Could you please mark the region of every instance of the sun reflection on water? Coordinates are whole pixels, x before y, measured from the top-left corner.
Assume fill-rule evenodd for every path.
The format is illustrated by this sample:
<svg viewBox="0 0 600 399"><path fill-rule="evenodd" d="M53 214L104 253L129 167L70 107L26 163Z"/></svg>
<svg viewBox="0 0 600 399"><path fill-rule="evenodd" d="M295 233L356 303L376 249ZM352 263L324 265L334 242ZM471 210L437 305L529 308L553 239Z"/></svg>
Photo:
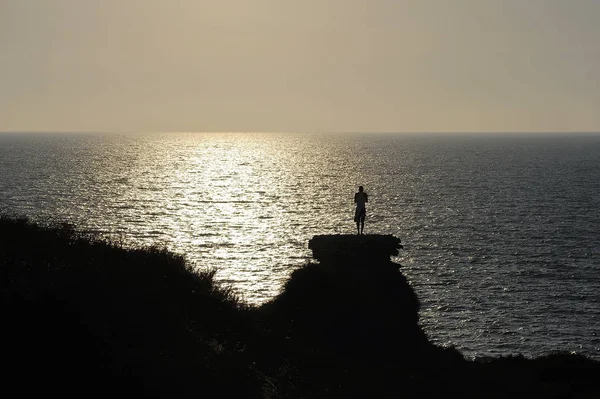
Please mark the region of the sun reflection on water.
<svg viewBox="0 0 600 399"><path fill-rule="evenodd" d="M212 134L209 138L194 134L167 141L150 140L142 144L136 141L119 143L131 154L126 192L115 187L115 195L106 206L115 220L128 221L126 225L115 223L109 227L124 230L127 241L145 244L151 241L165 243L169 249L182 253L197 266L218 268L217 278L234 286L249 301L259 303L275 295L290 272L310 258L306 244L314 234L352 232L353 226L347 217L351 212L354 180L360 180L360 174L326 171L333 164L339 168L352 170L353 166L334 159L340 148L334 145L317 145L305 136L288 136L261 134ZM118 172L104 169L102 174L113 174Z"/></svg>

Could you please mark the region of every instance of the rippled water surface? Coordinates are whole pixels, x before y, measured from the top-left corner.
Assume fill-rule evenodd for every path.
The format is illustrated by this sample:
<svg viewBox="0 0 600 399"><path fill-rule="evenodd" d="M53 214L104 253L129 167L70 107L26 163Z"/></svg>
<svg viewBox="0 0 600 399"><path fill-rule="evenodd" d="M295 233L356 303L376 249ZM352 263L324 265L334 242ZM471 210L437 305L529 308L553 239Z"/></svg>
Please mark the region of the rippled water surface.
<svg viewBox="0 0 600 399"><path fill-rule="evenodd" d="M97 231L130 244L160 244L182 254L199 267L218 267L218 278L230 284L248 301L259 304L276 295L292 270L306 262L310 255L306 244L314 234L353 233L353 195L358 185L364 185L369 197L366 233L394 234L402 239L405 248L397 259L421 300L421 322L432 340L440 344L453 344L468 356L522 353L533 357L559 349L600 357L600 136L558 137L448 137L295 135L257 134L165 134L125 136L0 136L0 212L75 223L81 230Z"/></svg>

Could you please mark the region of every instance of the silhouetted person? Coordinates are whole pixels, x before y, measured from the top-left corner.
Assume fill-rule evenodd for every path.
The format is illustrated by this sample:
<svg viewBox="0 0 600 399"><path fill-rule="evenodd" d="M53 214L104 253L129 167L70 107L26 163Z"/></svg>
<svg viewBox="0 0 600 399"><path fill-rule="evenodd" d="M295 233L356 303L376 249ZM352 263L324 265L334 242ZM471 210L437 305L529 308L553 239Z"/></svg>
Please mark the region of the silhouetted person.
<svg viewBox="0 0 600 399"><path fill-rule="evenodd" d="M355 193L354 200L356 204L356 208L354 220L357 226L357 234L363 234L364 228L364 224L366 213L366 204L368 201L368 195L364 191L363 186L359 186L359 192Z"/></svg>

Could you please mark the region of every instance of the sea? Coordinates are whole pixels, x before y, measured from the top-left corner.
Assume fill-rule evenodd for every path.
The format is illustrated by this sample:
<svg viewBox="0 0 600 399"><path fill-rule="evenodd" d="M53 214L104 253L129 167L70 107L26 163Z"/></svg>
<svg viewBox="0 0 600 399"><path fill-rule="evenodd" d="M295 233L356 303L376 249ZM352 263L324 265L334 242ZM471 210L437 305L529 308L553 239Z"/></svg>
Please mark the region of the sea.
<svg viewBox="0 0 600 399"><path fill-rule="evenodd" d="M258 306L277 295L292 272L312 259L307 241L317 234L356 234L353 197L360 184L369 195L365 228L367 234L392 234L402 240L403 248L395 258L420 300L420 323L431 341L439 345L457 347L467 358L519 355L531 358L563 350L600 359L600 134L298 134L280 133L20 134L0 134L0 214L25 217L45 223L73 223L79 231L93 233L129 247L160 246L181 254L197 269L215 269L217 281L231 287L247 302Z"/></svg>

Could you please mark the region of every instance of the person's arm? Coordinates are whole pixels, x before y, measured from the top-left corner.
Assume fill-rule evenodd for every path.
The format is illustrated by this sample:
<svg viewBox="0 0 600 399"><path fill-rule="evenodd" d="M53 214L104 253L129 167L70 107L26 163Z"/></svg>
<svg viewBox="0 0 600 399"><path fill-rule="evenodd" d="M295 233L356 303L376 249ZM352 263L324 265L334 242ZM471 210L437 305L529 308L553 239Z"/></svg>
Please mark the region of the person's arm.
<svg viewBox="0 0 600 399"><path fill-rule="evenodd" d="M354 200L355 203L357 203L357 193L355 193Z"/></svg>
<svg viewBox="0 0 600 399"><path fill-rule="evenodd" d="M368 196L365 192L364 198L365 196L365 202L368 202Z"/></svg>

